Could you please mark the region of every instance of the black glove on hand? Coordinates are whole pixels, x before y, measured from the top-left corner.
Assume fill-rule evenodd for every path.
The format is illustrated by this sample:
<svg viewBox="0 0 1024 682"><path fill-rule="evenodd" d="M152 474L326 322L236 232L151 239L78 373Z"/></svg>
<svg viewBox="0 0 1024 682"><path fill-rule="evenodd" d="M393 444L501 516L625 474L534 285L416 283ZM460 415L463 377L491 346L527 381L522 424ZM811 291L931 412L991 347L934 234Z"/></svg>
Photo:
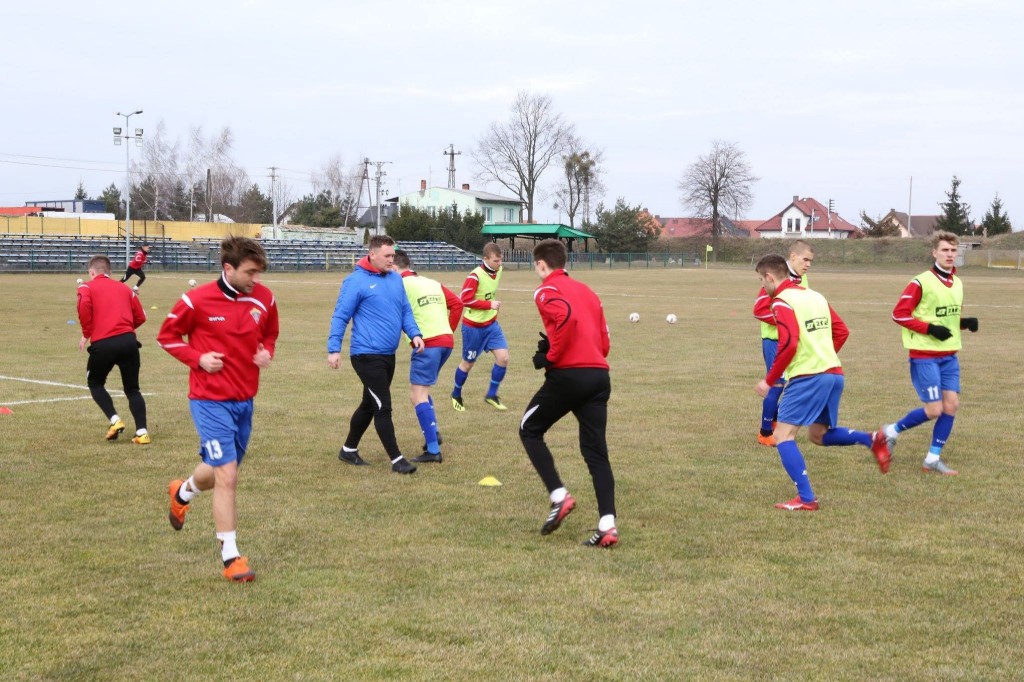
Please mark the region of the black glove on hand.
<svg viewBox="0 0 1024 682"><path fill-rule="evenodd" d="M941 341L947 340L952 336L952 332L946 327L940 325L928 324L928 334Z"/></svg>
<svg viewBox="0 0 1024 682"><path fill-rule="evenodd" d="M542 332L540 334L541 338L538 342L537 347L537 351L533 357L533 364L536 370L543 369L550 365L546 355L550 347L550 343L546 335Z"/></svg>
<svg viewBox="0 0 1024 682"><path fill-rule="evenodd" d="M973 333L978 331L979 325L978 318L969 317L967 318L961 318L960 325L960 330L966 329Z"/></svg>

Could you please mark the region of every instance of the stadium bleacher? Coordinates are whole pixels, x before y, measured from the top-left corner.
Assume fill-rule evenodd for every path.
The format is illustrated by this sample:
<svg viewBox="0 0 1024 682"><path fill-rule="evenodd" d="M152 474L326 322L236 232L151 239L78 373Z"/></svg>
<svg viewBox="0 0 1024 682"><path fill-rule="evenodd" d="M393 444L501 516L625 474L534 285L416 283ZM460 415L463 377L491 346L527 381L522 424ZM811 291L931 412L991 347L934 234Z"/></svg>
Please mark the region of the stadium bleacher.
<svg viewBox="0 0 1024 682"><path fill-rule="evenodd" d="M110 257L115 270L124 265L125 243L123 238L114 236L93 236L0 234L0 271L14 272L31 271L84 272L89 259L96 254ZM334 270L350 270L367 251L364 245L326 241L290 240L260 240L267 252L271 271ZM210 271L219 269L219 238L197 238L187 242L151 237L147 242L153 247L146 267L148 271ZM416 267L423 270L461 270L478 264L479 257L446 242L399 242L398 247L407 250ZM130 255L134 255L141 241L131 243Z"/></svg>

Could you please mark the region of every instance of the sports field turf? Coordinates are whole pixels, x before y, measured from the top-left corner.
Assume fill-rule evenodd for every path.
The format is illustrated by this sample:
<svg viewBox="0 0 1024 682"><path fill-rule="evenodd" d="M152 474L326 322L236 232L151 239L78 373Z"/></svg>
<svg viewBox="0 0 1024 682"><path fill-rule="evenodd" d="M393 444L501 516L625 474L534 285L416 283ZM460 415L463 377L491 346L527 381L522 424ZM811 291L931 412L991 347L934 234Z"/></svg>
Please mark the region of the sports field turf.
<svg viewBox="0 0 1024 682"><path fill-rule="evenodd" d="M786 513L771 506L794 495L776 453L755 443L761 404L752 387L763 374L757 325L749 313L759 284L751 268L666 269L575 272L602 296L613 336L609 444L617 481L620 545L609 551L580 547L598 517L571 417L554 428L548 441L579 507L556 534L539 536L548 500L516 436L522 409L542 379L529 363L541 325L530 295L537 282L530 271L505 273L501 318L514 358L500 395L511 410L500 414L482 402L491 359L479 362L464 389L468 412L455 413L448 402L454 358L435 392L446 460L404 477L392 473L372 428L360 447L371 467L343 465L336 456L361 389L350 366L328 370L324 341L342 273L270 273L264 278L279 300L282 331L273 367L263 373L252 444L240 477L238 542L258 576L253 584L230 584L222 578L207 493L197 498L182 532L168 525L166 483L191 471L198 447L186 404L187 370L154 344L161 320L191 278L210 279L210 274L151 273L141 293L150 320L140 331L152 446L104 441L105 419L87 395L75 308L75 275L0 275L0 403L13 411L0 417L0 679L141 679L472 679L609 680L637 679L1019 679L1024 566L1021 455L1024 276L975 268L965 271L965 314L980 318L980 332L964 335L962 405L943 458L961 475L945 478L920 473L931 425L901 435L890 474L883 476L865 448L820 448L800 440L822 508L818 513ZM811 282L844 317L853 334L841 354L847 378L840 423L869 431L917 406L891 306L923 264L881 271L810 271ZM407 352L401 350L393 391L399 444L413 456L423 442L407 397ZM465 273L441 273L436 278L457 290ZM131 431L126 401L114 398ZM490 474L502 487L476 485Z"/></svg>

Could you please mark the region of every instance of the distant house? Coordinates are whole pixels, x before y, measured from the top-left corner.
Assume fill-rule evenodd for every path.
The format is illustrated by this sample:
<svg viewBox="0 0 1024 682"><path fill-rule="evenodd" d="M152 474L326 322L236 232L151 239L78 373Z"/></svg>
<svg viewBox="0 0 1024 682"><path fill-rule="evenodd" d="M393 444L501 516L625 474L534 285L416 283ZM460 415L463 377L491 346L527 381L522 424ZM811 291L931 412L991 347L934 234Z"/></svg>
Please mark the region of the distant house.
<svg viewBox="0 0 1024 682"><path fill-rule="evenodd" d="M461 189L434 187L428 188L425 180L421 180L420 190L387 199L386 202L393 205L396 210L401 205L408 205L434 214L443 209L454 209L458 214L479 213L483 215L485 224L504 223L519 223L522 204L518 198L512 198L481 191L471 190L469 184L462 184Z"/></svg>
<svg viewBox="0 0 1024 682"><path fill-rule="evenodd" d="M792 202L782 211L755 228L763 238L793 238L840 239L863 236L860 229L837 214L829 212L825 206L814 198L801 198L795 195Z"/></svg>
<svg viewBox="0 0 1024 682"><path fill-rule="evenodd" d="M711 220L703 218L663 218L655 216L662 228L660 238L711 237ZM724 235L732 237L749 237L758 238L762 235L755 231L757 227L763 224L763 220L733 220L722 215L720 219Z"/></svg>
<svg viewBox="0 0 1024 682"><path fill-rule="evenodd" d="M899 229L900 237L907 238L911 237L924 238L929 238L935 230L935 226L941 217L940 215L912 215L892 209L879 221L879 225L889 225Z"/></svg>

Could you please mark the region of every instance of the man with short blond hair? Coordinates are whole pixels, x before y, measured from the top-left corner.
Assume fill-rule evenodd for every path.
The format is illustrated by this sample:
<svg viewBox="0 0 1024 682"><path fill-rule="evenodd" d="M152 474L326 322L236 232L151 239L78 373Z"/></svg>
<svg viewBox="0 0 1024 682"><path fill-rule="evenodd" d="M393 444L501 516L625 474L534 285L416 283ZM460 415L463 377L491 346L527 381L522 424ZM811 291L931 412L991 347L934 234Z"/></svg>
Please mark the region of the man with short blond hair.
<svg viewBox="0 0 1024 682"><path fill-rule="evenodd" d="M894 449L899 433L934 419L931 445L922 463L923 471L951 475L958 474L940 459L943 448L950 435L959 405L960 375L958 352L962 348L961 331L967 329L973 333L978 330L978 318L961 316L963 285L956 273L955 265L959 242L958 235L941 231L934 234L931 241L933 262L931 269L920 274L907 285L892 312L892 319L902 327L903 346L908 349L912 384L924 406L907 412L903 418L884 427L890 449Z"/></svg>
<svg viewBox="0 0 1024 682"><path fill-rule="evenodd" d="M467 276L459 296L464 306L462 325L462 359L455 372L454 387L451 396L453 408L460 412L466 409L462 394L462 390L470 372L482 353L491 352L494 358L489 387L484 399L487 404L502 412L507 409L497 393L505 376L510 359L509 347L497 318L502 304L496 297L503 270L501 248L494 242L484 245L482 263Z"/></svg>
<svg viewBox="0 0 1024 682"><path fill-rule="evenodd" d="M779 338L774 316L771 309L771 297L762 286L755 301L753 312L755 318L760 321L762 341L762 353L766 369L770 369L776 356ZM780 377L778 381L770 387L762 402L762 421L757 440L762 446L773 447L777 444L773 432L777 416L779 400L785 386L785 377ZM796 284L808 288L807 272L810 268L814 255L812 246L806 241L797 239L790 244L787 261L789 278Z"/></svg>

